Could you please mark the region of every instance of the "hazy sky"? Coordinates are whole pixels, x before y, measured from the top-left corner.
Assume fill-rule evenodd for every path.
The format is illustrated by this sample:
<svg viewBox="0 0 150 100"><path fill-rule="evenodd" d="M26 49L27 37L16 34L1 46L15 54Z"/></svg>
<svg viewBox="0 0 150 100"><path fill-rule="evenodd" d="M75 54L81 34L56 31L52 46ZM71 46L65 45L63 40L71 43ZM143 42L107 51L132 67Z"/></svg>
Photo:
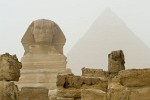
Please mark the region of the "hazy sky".
<svg viewBox="0 0 150 100"><path fill-rule="evenodd" d="M146 45L150 47L150 0L0 0L0 54L7 52L11 54L17 54L18 57L21 58L24 52L21 42L20 42L22 37L27 29L30 23L34 20L39 19L43 19L43 18L52 20L56 22L60 27L63 31L67 39L67 41L65 47L65 54L69 51L72 46L76 43L78 39L82 37L86 32L90 26L101 13L107 8L111 8L127 25L141 40L143 40Z"/></svg>

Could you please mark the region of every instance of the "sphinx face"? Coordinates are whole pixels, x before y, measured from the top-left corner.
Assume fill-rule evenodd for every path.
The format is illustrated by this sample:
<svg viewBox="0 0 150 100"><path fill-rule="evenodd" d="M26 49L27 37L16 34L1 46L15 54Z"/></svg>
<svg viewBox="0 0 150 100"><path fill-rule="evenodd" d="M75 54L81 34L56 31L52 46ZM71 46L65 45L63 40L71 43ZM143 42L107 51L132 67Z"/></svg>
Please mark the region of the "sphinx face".
<svg viewBox="0 0 150 100"><path fill-rule="evenodd" d="M48 44L52 42L53 35L53 31L52 33L50 25L42 20L43 21L38 21L34 23L34 28L33 33L35 41L35 43L43 43L44 45L44 43Z"/></svg>

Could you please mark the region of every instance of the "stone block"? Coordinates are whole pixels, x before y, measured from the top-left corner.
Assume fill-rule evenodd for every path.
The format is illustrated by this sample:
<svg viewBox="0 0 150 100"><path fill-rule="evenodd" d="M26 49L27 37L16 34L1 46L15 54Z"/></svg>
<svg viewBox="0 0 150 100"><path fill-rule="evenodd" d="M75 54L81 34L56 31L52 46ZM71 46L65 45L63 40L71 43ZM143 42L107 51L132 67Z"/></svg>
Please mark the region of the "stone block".
<svg viewBox="0 0 150 100"><path fill-rule="evenodd" d="M65 85L69 85L65 87L73 88L77 88L77 89L81 88L82 82L83 84L83 78L82 80L81 76L74 76L68 75L67 78L67 84Z"/></svg>
<svg viewBox="0 0 150 100"><path fill-rule="evenodd" d="M67 79L67 75L62 74L58 74L57 76L57 80L56 85L58 87L64 87L65 83Z"/></svg>
<svg viewBox="0 0 150 100"><path fill-rule="evenodd" d="M63 75L60 74L58 75L57 76L57 82L56 83L58 88L62 87L67 89L68 88L81 88L82 82L83 84L83 80L81 76L76 76L72 74L67 74L69 75L63 74L65 75L61 74Z"/></svg>
<svg viewBox="0 0 150 100"><path fill-rule="evenodd" d="M74 98L63 98L59 97L55 100L74 100Z"/></svg>
<svg viewBox="0 0 150 100"><path fill-rule="evenodd" d="M117 89L113 88L115 89L109 89L107 94L109 94L107 96L108 100L131 100L133 99L129 99L130 91L128 88L123 88Z"/></svg>
<svg viewBox="0 0 150 100"><path fill-rule="evenodd" d="M70 98L80 98L81 96L81 89L60 89L62 90L58 90L57 93L57 97Z"/></svg>
<svg viewBox="0 0 150 100"><path fill-rule="evenodd" d="M129 97L129 100L150 100L150 87L141 87L143 88L138 88L132 89Z"/></svg>
<svg viewBox="0 0 150 100"><path fill-rule="evenodd" d="M107 91L108 83L108 81L106 80L101 80L101 78L95 77L83 77L82 75L83 83L81 88L88 89L88 88L99 89L105 91Z"/></svg>
<svg viewBox="0 0 150 100"><path fill-rule="evenodd" d="M102 69L98 69L88 68L83 67L85 68L82 68L82 76L91 77L98 77L105 78L106 76L105 70L104 72Z"/></svg>
<svg viewBox="0 0 150 100"><path fill-rule="evenodd" d="M23 87L20 92L19 99L20 100L49 100L48 95L48 89L40 87Z"/></svg>
<svg viewBox="0 0 150 100"><path fill-rule="evenodd" d="M125 61L124 58L125 60L124 55L122 50L117 50L119 51L112 51L108 56L108 70L110 73L119 72L120 70L124 70L125 68L124 63L125 65Z"/></svg>
<svg viewBox="0 0 150 100"><path fill-rule="evenodd" d="M150 86L150 69L131 69L127 70L124 70L120 71L118 76L120 77L120 82L123 86L132 87L137 87L146 86Z"/></svg>
<svg viewBox="0 0 150 100"><path fill-rule="evenodd" d="M107 100L107 93L103 91L96 89L82 89L81 94L81 100Z"/></svg>

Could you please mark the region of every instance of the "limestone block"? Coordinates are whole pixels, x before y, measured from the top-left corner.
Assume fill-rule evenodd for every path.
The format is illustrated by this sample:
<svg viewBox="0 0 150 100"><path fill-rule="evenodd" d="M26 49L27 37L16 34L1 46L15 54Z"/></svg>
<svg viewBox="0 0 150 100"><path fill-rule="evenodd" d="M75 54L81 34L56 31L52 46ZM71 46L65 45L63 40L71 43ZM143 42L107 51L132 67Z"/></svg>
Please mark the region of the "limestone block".
<svg viewBox="0 0 150 100"><path fill-rule="evenodd" d="M83 80L81 76L76 76L71 74L65 75L67 74L61 74L63 75L59 74L57 77L57 84L56 82L58 89L59 87L68 88L81 88L81 86L83 82Z"/></svg>
<svg viewBox="0 0 150 100"><path fill-rule="evenodd" d="M16 56L17 55L11 55L7 53L6 53L2 55L0 55L0 81L4 80L9 81L18 81L20 76L20 70L22 66L22 65L18 60Z"/></svg>
<svg viewBox="0 0 150 100"><path fill-rule="evenodd" d="M17 87L14 83L14 82L0 81L0 100L18 100L18 96L19 92Z"/></svg>
<svg viewBox="0 0 150 100"><path fill-rule="evenodd" d="M108 90L111 89L116 89L120 90L126 88L120 84L120 78L117 76L116 76L114 77L113 78L108 80Z"/></svg>
<svg viewBox="0 0 150 100"><path fill-rule="evenodd" d="M81 100L107 100L107 93L103 91L96 89L83 89L81 92Z"/></svg>
<svg viewBox="0 0 150 100"><path fill-rule="evenodd" d="M102 80L101 78L97 77L86 77L82 76L68 75L60 75L60 73L57 77L57 87L60 88L67 88L65 89L70 88L74 88L78 89L83 88L95 88L100 89L104 91L108 90L107 89L107 80Z"/></svg>
<svg viewBox="0 0 150 100"><path fill-rule="evenodd" d="M142 88L138 88L132 89L129 97L129 100L150 100L150 87L140 87Z"/></svg>
<svg viewBox="0 0 150 100"><path fill-rule="evenodd" d="M108 95L109 100L150 100L150 94L149 96L150 91L150 87L135 87L133 88L134 87L130 88L118 89L113 88L115 89L111 89L108 91L109 97Z"/></svg>
<svg viewBox="0 0 150 100"><path fill-rule="evenodd" d="M48 95L48 89L40 87L23 87L20 92L19 99L20 100L49 100Z"/></svg>
<svg viewBox="0 0 150 100"><path fill-rule="evenodd" d="M105 78L106 76L106 72L105 72L101 69L97 69L87 68L83 67L85 68L82 68L82 76L93 77L98 77Z"/></svg>
<svg viewBox="0 0 150 100"><path fill-rule="evenodd" d="M108 56L108 71L111 72L119 72L120 70L124 70L125 68L124 63L125 65L125 61L124 58L125 60L124 55L122 50L117 50L119 51L112 51Z"/></svg>
<svg viewBox="0 0 150 100"><path fill-rule="evenodd" d="M76 98L73 100L81 100L81 98Z"/></svg>
<svg viewBox="0 0 150 100"><path fill-rule="evenodd" d="M82 80L81 76L74 76L68 75L67 78L67 83L66 87L75 88L81 88L82 82L83 84L83 78Z"/></svg>
<svg viewBox="0 0 150 100"><path fill-rule="evenodd" d="M58 88L60 87L64 87L65 85L65 83L67 79L67 75L62 74L58 74L57 76L57 80L56 84Z"/></svg>
<svg viewBox="0 0 150 100"><path fill-rule="evenodd" d="M57 89L53 89L55 90L49 90L48 94L49 98L49 100L56 100L57 96L56 97Z"/></svg>
<svg viewBox="0 0 150 100"><path fill-rule="evenodd" d="M74 100L74 98L61 98L59 97L55 100Z"/></svg>
<svg viewBox="0 0 150 100"><path fill-rule="evenodd" d="M49 97L49 100L57 100L57 97L56 96L53 96Z"/></svg>
<svg viewBox="0 0 150 100"><path fill-rule="evenodd" d="M120 82L123 86L132 87L137 87L146 86L150 86L150 69L132 69L128 70L123 70L119 72Z"/></svg>
<svg viewBox="0 0 150 100"><path fill-rule="evenodd" d="M116 88L112 89L109 89L108 94L108 98L107 96L108 100L131 100L133 99L129 99L130 91L128 88L114 89Z"/></svg>
<svg viewBox="0 0 150 100"><path fill-rule="evenodd" d="M79 89L60 89L62 90L58 90L57 93L57 97L70 98L80 98L81 96L81 90Z"/></svg>
<svg viewBox="0 0 150 100"><path fill-rule="evenodd" d="M90 88L104 90L102 91L107 91L108 84L107 80L101 80L101 78L97 77L84 77L82 76L83 81L82 88L86 89Z"/></svg>

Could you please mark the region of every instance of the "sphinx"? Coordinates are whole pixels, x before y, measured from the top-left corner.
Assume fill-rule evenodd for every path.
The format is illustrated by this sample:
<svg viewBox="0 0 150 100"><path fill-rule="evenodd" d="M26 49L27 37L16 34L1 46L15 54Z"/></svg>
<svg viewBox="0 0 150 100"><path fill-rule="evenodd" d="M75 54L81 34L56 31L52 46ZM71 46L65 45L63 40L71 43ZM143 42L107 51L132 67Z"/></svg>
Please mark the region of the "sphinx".
<svg viewBox="0 0 150 100"><path fill-rule="evenodd" d="M66 57L63 53L63 48L65 44L66 40L66 39L62 31L58 25L54 22L50 20L46 19L40 19L33 21L29 26L22 39L21 40L23 46L25 51L23 56L21 60L22 64L21 76L18 85L19 89L23 87L45 87L49 89L55 89L56 87L56 79L57 73L66 72L66 63L67 65Z"/></svg>

